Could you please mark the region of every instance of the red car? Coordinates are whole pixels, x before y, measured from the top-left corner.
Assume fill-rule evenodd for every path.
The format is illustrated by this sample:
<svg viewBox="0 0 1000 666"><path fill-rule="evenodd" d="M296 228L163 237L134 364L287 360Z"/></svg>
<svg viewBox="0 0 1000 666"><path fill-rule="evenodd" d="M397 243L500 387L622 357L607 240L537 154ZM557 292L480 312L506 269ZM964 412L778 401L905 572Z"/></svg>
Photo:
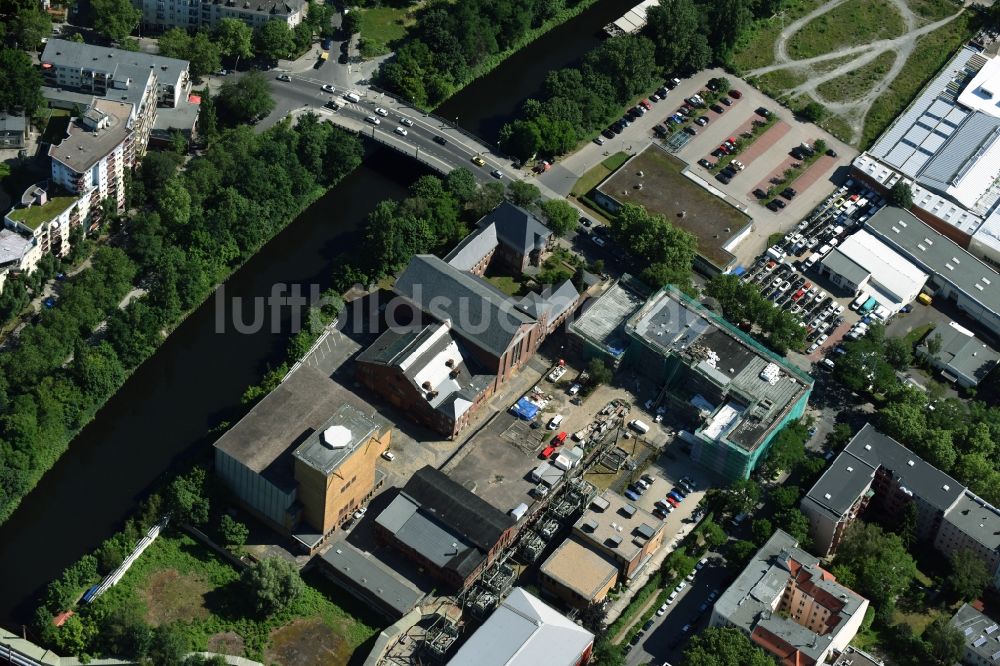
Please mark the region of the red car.
<svg viewBox="0 0 1000 666"><path fill-rule="evenodd" d="M652 105L648 99L644 99L640 101L640 103L645 109L650 110L652 109Z"/></svg>
<svg viewBox="0 0 1000 666"><path fill-rule="evenodd" d="M679 504L676 500L669 496L664 497L668 503L675 508L679 506Z"/></svg>
<svg viewBox="0 0 1000 666"><path fill-rule="evenodd" d="M791 301L796 301L800 299L805 293L804 289L799 289L792 297Z"/></svg>
<svg viewBox="0 0 1000 666"><path fill-rule="evenodd" d="M554 446L558 446L562 445L565 441L567 436L567 432L561 432L554 437L551 443Z"/></svg>
<svg viewBox="0 0 1000 666"><path fill-rule="evenodd" d="M555 447L550 445L545 448L539 455L539 459L548 459L552 454L555 450Z"/></svg>
<svg viewBox="0 0 1000 666"><path fill-rule="evenodd" d="M742 98L742 94L739 90L733 89L729 91L729 96L735 99L740 99Z"/></svg>

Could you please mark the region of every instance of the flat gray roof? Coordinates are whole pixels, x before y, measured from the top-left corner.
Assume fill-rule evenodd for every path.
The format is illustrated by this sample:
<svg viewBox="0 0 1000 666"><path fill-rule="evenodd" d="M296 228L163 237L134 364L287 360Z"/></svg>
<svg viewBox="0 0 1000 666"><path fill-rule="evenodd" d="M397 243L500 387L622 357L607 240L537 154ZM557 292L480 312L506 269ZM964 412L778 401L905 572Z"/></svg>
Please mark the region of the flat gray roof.
<svg viewBox="0 0 1000 666"><path fill-rule="evenodd" d="M216 441L213 445L255 472L261 473L285 453L289 453L308 438L322 432L322 426L346 403L359 411L364 408L364 403L312 366L300 365L280 384ZM372 415L371 420L382 426L388 423L378 415Z"/></svg>
<svg viewBox="0 0 1000 666"><path fill-rule="evenodd" d="M609 354L617 358L623 355L628 343L625 331L625 323L641 308L647 297L647 292L630 276L624 275L621 279L609 287L586 307L584 311L568 326L571 332L606 350Z"/></svg>
<svg viewBox="0 0 1000 666"><path fill-rule="evenodd" d="M839 248L834 248L823 258L821 263L829 270L838 275L842 276L855 285L859 285L870 276L870 272L845 255Z"/></svg>
<svg viewBox="0 0 1000 666"><path fill-rule="evenodd" d="M882 240L902 253L924 270L951 284L968 298L994 314L1000 314L1000 274L952 241L934 230L909 212L892 206L885 206L865 222L866 228Z"/></svg>
<svg viewBox="0 0 1000 666"><path fill-rule="evenodd" d="M109 126L94 132L87 130L78 118L69 124L68 136L58 144L49 147L49 156L65 165L77 173L83 173L111 152L126 139L130 131L129 122L132 110L132 104L97 98L94 102L94 108L107 116L109 121Z"/></svg>
<svg viewBox="0 0 1000 666"><path fill-rule="evenodd" d="M137 84L144 88L152 71L163 84L175 85L189 66L189 61L138 51L128 51L120 49L59 39L49 39L40 59L41 63L60 68L87 70L110 73L116 82L132 81L129 90L134 90ZM116 94L127 93L127 91L109 86L107 95L110 99Z"/></svg>
<svg viewBox="0 0 1000 666"><path fill-rule="evenodd" d="M958 328L952 325L938 325L931 331L920 346L922 352L927 353L926 344L931 336L937 335L941 336L941 348L936 357L937 361L948 365L967 377L974 378L978 381L984 379L1000 360L1000 353L982 341Z"/></svg>
<svg viewBox="0 0 1000 666"><path fill-rule="evenodd" d="M320 556L323 562L335 572L333 580L345 580L349 583L343 586L349 591L360 590L375 598L384 606L393 610L400 616L404 615L417 605L424 594L368 553L356 548L346 541L341 541Z"/></svg>
<svg viewBox="0 0 1000 666"><path fill-rule="evenodd" d="M967 490L961 496L950 511L945 514L944 520L979 543L987 549L995 551L1000 549L1000 512L982 499Z"/></svg>
<svg viewBox="0 0 1000 666"><path fill-rule="evenodd" d="M327 476L340 466L358 448L367 444L378 432L380 428L378 423L351 405L344 404L338 407L332 416L321 426L310 434L304 442L293 453L294 457Z"/></svg>
<svg viewBox="0 0 1000 666"><path fill-rule="evenodd" d="M630 501L615 492L608 490L600 495L602 502L592 502L573 527L574 531L583 540L604 546L626 561L632 561L640 551L649 537L645 536L650 529L654 535L662 529L662 522L650 513L633 505Z"/></svg>
<svg viewBox="0 0 1000 666"><path fill-rule="evenodd" d="M840 519L868 487L875 472L880 467L884 467L900 480L901 485L912 491L914 495L942 512L947 511L963 493L966 488L956 480L927 462L893 439L881 433L870 424L866 424L856 435L810 490L804 499L823 509L833 519Z"/></svg>
<svg viewBox="0 0 1000 666"><path fill-rule="evenodd" d="M0 230L0 265L4 265L10 263L19 262L24 255L33 244L33 240L25 238L19 234L9 229L4 228Z"/></svg>
<svg viewBox="0 0 1000 666"><path fill-rule="evenodd" d="M1000 657L1000 625L994 620L966 603L956 613L948 623L957 629L962 636L965 651L971 651L986 663L996 663Z"/></svg>

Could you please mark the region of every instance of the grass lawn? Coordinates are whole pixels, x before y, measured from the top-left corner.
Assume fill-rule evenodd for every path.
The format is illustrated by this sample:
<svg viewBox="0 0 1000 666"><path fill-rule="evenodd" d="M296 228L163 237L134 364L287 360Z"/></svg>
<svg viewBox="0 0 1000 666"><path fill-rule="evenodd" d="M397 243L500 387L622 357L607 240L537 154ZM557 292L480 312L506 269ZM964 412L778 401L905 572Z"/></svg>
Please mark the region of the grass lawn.
<svg viewBox="0 0 1000 666"><path fill-rule="evenodd" d="M403 37L408 26L412 25L414 21L408 14L408 8L386 7L374 7L354 10L360 12L360 37L362 41L362 55L366 57L372 57L390 52L393 42Z"/></svg>
<svg viewBox="0 0 1000 666"><path fill-rule="evenodd" d="M510 296L520 296L523 290L523 286L521 282L509 276L494 276L486 278L490 283L504 293Z"/></svg>
<svg viewBox="0 0 1000 666"><path fill-rule="evenodd" d="M850 124L846 120L839 116L835 115L831 115L819 122L819 126L837 138L849 144L851 143L852 131Z"/></svg>
<svg viewBox="0 0 1000 666"><path fill-rule="evenodd" d="M860 147L864 149L871 145L893 120L911 101L914 97L954 54L957 49L974 34L970 13L966 12L939 29L920 38L914 51L898 75L872 105L866 116Z"/></svg>
<svg viewBox="0 0 1000 666"><path fill-rule="evenodd" d="M807 77L801 70L783 69L767 73L753 78L753 83L763 92L767 95L777 99L783 97L787 91L804 83Z"/></svg>
<svg viewBox="0 0 1000 666"><path fill-rule="evenodd" d="M917 14L923 18L928 22L933 22L952 15L956 13L959 8L953 0L906 0L906 4Z"/></svg>
<svg viewBox="0 0 1000 666"><path fill-rule="evenodd" d="M897 55L893 52L888 51L879 55L871 62L850 72L819 85L817 89L821 96L830 102L845 102L861 98L879 81L887 74L895 61Z"/></svg>
<svg viewBox="0 0 1000 666"><path fill-rule="evenodd" d="M624 152L618 152L610 156L594 167L589 170L582 176L578 180L571 191L571 196L578 198L586 194L603 181L629 158L628 154Z"/></svg>
<svg viewBox="0 0 1000 666"><path fill-rule="evenodd" d="M926 324L926 325L915 328L904 336L903 337L904 342L911 348L915 346L922 338L934 328L934 324Z"/></svg>
<svg viewBox="0 0 1000 666"><path fill-rule="evenodd" d="M268 663L280 663L285 666L347 663L352 653L376 631L357 617L364 609L346 609L333 602L332 598L342 599L346 596L318 574L306 576L306 591L292 604L268 619L257 616L239 586L237 570L187 535L168 531L146 550L120 582L94 604L109 608L138 607L150 624L177 624L197 649L224 648L259 661L266 656Z"/></svg>
<svg viewBox="0 0 1000 666"><path fill-rule="evenodd" d="M752 30L747 33L734 48L730 63L737 71L747 71L772 64L774 59L774 44L783 27L819 7L826 0L788 0L784 5L782 15L758 21Z"/></svg>
<svg viewBox="0 0 1000 666"><path fill-rule="evenodd" d="M787 45L789 55L794 59L804 59L828 53L844 46L862 44L880 39L901 36L906 30L902 18L891 0L848 0L828 12L817 17L804 26L789 39Z"/></svg>

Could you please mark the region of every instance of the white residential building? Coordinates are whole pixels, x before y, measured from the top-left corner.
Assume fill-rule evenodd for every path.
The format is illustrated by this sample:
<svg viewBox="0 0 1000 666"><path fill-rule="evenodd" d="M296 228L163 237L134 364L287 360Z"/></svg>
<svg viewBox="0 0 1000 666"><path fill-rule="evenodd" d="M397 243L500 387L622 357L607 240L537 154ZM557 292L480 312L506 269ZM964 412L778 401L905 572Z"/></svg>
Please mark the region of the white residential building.
<svg viewBox="0 0 1000 666"><path fill-rule="evenodd" d="M175 27L180 27L192 31L202 28L214 27L222 18L234 18L242 21L252 28L256 28L271 20L280 20L286 22L289 27L293 28L301 23L307 13L307 0L133 0L133 4L142 12L141 25L146 30L165 30Z"/></svg>

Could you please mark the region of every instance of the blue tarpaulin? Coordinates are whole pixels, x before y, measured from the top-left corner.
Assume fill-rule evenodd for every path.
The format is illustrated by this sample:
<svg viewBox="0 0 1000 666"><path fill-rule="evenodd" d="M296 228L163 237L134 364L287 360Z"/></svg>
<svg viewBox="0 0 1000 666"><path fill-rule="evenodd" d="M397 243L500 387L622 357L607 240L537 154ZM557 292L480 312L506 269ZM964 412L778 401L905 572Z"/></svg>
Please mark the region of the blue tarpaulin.
<svg viewBox="0 0 1000 666"><path fill-rule="evenodd" d="M739 264L732 272L732 274L736 276L740 276L742 275L746 272L746 268L744 266L740 265Z"/></svg>
<svg viewBox="0 0 1000 666"><path fill-rule="evenodd" d="M537 414L539 410L538 406L523 396L511 409L514 414L525 420L533 420Z"/></svg>

